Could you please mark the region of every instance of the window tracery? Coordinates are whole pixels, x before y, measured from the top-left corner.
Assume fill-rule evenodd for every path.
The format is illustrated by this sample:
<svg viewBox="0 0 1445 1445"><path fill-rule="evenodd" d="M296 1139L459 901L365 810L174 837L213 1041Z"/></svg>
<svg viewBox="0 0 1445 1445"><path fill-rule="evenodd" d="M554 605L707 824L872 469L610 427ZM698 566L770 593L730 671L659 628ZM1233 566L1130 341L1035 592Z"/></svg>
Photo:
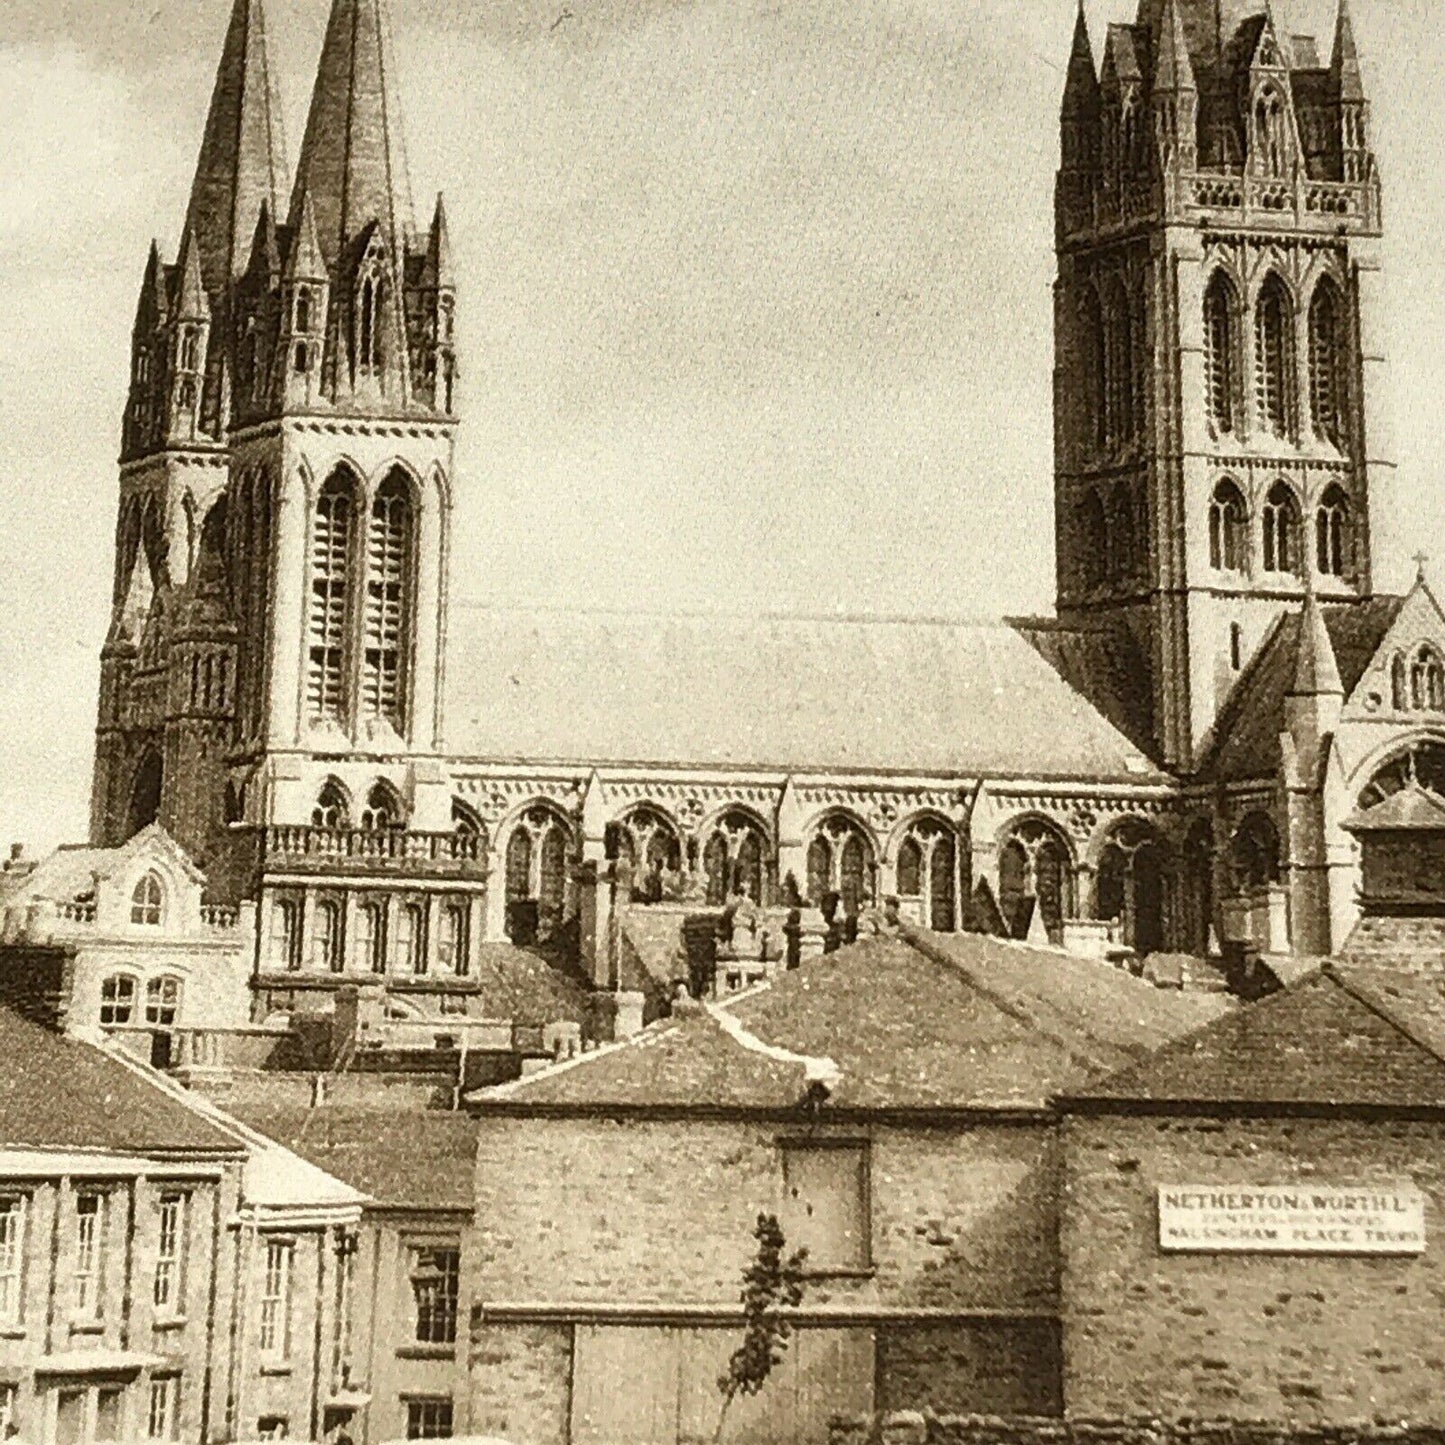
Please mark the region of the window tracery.
<svg viewBox="0 0 1445 1445"><path fill-rule="evenodd" d="M1041 819L1027 819L1010 829L999 854L999 902L1006 926L1015 937L1026 933L1032 909L1036 906L1052 941L1061 942L1063 922L1072 914L1074 886L1072 856L1061 831Z"/></svg>

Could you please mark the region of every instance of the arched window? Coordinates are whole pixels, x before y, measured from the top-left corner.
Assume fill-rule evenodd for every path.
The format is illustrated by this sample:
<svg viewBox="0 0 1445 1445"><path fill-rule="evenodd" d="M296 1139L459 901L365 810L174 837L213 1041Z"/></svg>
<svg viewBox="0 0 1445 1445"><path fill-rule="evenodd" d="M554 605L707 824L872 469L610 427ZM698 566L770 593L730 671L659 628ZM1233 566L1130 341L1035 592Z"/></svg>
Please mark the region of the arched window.
<svg viewBox="0 0 1445 1445"><path fill-rule="evenodd" d="M323 488L316 507L312 541L312 575L307 698L310 717L317 721L344 722L347 709L347 630L352 569L355 512L352 481L345 473L337 473Z"/></svg>
<svg viewBox="0 0 1445 1445"><path fill-rule="evenodd" d="M1339 486L1331 486L1322 498L1316 517L1317 570L1323 575L1341 577L1346 574L1349 555L1348 543L1349 510L1347 497Z"/></svg>
<svg viewBox="0 0 1445 1445"><path fill-rule="evenodd" d="M359 269L356 295L353 343L356 371L361 374L371 374L380 369L383 363L383 347L382 340L386 299L382 250L374 241Z"/></svg>
<svg viewBox="0 0 1445 1445"><path fill-rule="evenodd" d="M514 942L552 939L560 930L565 919L570 833L559 815L547 806L531 807L513 828L506 852L506 894L510 931Z"/></svg>
<svg viewBox="0 0 1445 1445"><path fill-rule="evenodd" d="M1403 656L1396 654L1391 663L1392 705L1395 711L1405 711L1409 705L1407 665Z"/></svg>
<svg viewBox="0 0 1445 1445"><path fill-rule="evenodd" d="M608 857L628 863L632 874L632 896L635 902L654 903L660 901L666 892L666 878L680 876L682 859L681 845L676 831L666 817L655 809L644 807L634 810L608 830Z"/></svg>
<svg viewBox="0 0 1445 1445"><path fill-rule="evenodd" d="M1372 808L1407 787L1421 787L1445 800L1445 744L1426 740L1413 746L1376 771L1370 782L1360 793L1358 805L1361 810Z"/></svg>
<svg viewBox="0 0 1445 1445"><path fill-rule="evenodd" d="M145 1018L146 1024L166 1028L174 1026L178 1016L181 999L181 980L171 976L162 976L149 979L146 986Z"/></svg>
<svg viewBox="0 0 1445 1445"><path fill-rule="evenodd" d="M1436 650L1427 644L1421 647L1414 656L1410 670L1410 705L1417 711L1445 711L1445 666Z"/></svg>
<svg viewBox="0 0 1445 1445"><path fill-rule="evenodd" d="M415 901L404 901L393 910L394 925L391 931L391 964L394 971L415 976L426 974L426 937L425 912L421 904Z"/></svg>
<svg viewBox="0 0 1445 1445"><path fill-rule="evenodd" d="M311 329L311 316L312 306L309 288L302 287L297 290L295 304L295 332L304 335L309 333Z"/></svg>
<svg viewBox="0 0 1445 1445"><path fill-rule="evenodd" d="M158 927L163 923L164 903L164 889L160 878L154 873L147 873L138 882L133 892L131 906L131 922L135 925Z"/></svg>
<svg viewBox="0 0 1445 1445"><path fill-rule="evenodd" d="M270 961L273 967L290 971L300 970L302 959L301 901L296 898L276 898L272 904L270 939Z"/></svg>
<svg viewBox="0 0 1445 1445"><path fill-rule="evenodd" d="M808 848L808 901L817 907L829 897L836 894L845 917L856 918L864 908L874 903L875 871L872 845L861 825L847 815L836 814L822 821Z"/></svg>
<svg viewBox="0 0 1445 1445"><path fill-rule="evenodd" d="M380 833L402 828L404 824L400 800L394 789L384 781L377 781L371 788L361 815L360 826L366 832Z"/></svg>
<svg viewBox="0 0 1445 1445"><path fill-rule="evenodd" d="M1138 419L1135 413L1135 327L1128 292L1123 282L1115 276L1104 289L1106 408L1106 437L1111 446L1132 440L1136 433Z"/></svg>
<svg viewBox="0 0 1445 1445"><path fill-rule="evenodd" d="M409 487L404 477L394 472L379 490L373 504L368 534L367 579L364 625L364 661L361 696L364 716L388 720L398 732L404 731L406 715L406 665L409 648L412 535L412 511Z"/></svg>
<svg viewBox="0 0 1445 1445"><path fill-rule="evenodd" d="M1292 308L1287 290L1277 274L1272 273L1263 284L1256 307L1255 328L1256 400L1259 424L1267 432L1283 439L1294 435L1294 399L1292 327Z"/></svg>
<svg viewBox="0 0 1445 1445"><path fill-rule="evenodd" d="M1312 423L1316 434L1338 447L1342 442L1344 360L1343 331L1343 308L1338 287L1330 278L1324 277L1316 288L1309 311L1309 363Z"/></svg>
<svg viewBox="0 0 1445 1445"><path fill-rule="evenodd" d="M1278 830L1267 814L1253 812L1241 822L1231 840L1229 858L1235 884L1238 889L1256 889L1278 882L1281 876L1281 848Z"/></svg>
<svg viewBox="0 0 1445 1445"><path fill-rule="evenodd" d="M132 1023L136 1004L137 982L133 976L126 974L113 974L102 980L101 991L100 1022L103 1026L124 1026Z"/></svg>
<svg viewBox="0 0 1445 1445"><path fill-rule="evenodd" d="M454 799L452 806L452 823L458 842L459 857L480 858L487 847L487 830L477 813L459 799Z"/></svg>
<svg viewBox="0 0 1445 1445"><path fill-rule="evenodd" d="M1279 482L1269 493L1263 512L1263 564L1266 572L1298 574L1301 564L1299 533L1299 509L1293 493L1285 483Z"/></svg>
<svg viewBox="0 0 1445 1445"><path fill-rule="evenodd" d="M341 972L343 957L340 904L332 899L321 899L316 903L312 920L312 945L310 962L312 970L319 972Z"/></svg>
<svg viewBox="0 0 1445 1445"><path fill-rule="evenodd" d="M1063 922L1073 911L1073 870L1070 852L1062 834L1042 820L1028 819L1010 830L999 855L1000 880L999 901L1006 925L1014 936L1026 935L1034 907L1040 914L1052 942L1061 942Z"/></svg>
<svg viewBox="0 0 1445 1445"><path fill-rule="evenodd" d="M1085 585L1092 588L1099 585L1111 574L1108 521L1102 500L1096 491L1091 488L1084 495L1080 502L1078 511L1082 569Z"/></svg>
<svg viewBox="0 0 1445 1445"><path fill-rule="evenodd" d="M1258 172L1270 177L1282 177L1287 174L1289 151L1287 135L1288 120L1283 99L1278 90L1270 86L1259 95L1255 108L1255 167Z"/></svg>
<svg viewBox="0 0 1445 1445"><path fill-rule="evenodd" d="M350 828L350 802L341 784L334 779L329 779L322 786L312 813L312 827L334 831L344 830Z"/></svg>
<svg viewBox="0 0 1445 1445"><path fill-rule="evenodd" d="M1243 629L1241 625L1236 622L1230 624L1229 636L1230 642L1230 660L1231 668L1236 674L1243 669L1244 649Z"/></svg>
<svg viewBox="0 0 1445 1445"><path fill-rule="evenodd" d="M1123 823L1110 837L1101 855L1096 886L1096 917L1119 925L1123 942L1141 957L1158 951L1163 945L1163 846L1150 827L1134 821Z"/></svg>
<svg viewBox="0 0 1445 1445"><path fill-rule="evenodd" d="M1224 479L1217 484L1210 509L1209 526L1210 565L1214 570L1239 573L1247 570L1248 538L1248 516L1245 500L1239 488L1232 480Z"/></svg>
<svg viewBox="0 0 1445 1445"><path fill-rule="evenodd" d="M896 867L896 891L902 900L916 900L921 906L923 923L935 932L953 932L957 926L957 849L954 829L941 819L925 818L910 826L899 846Z"/></svg>
<svg viewBox="0 0 1445 1445"><path fill-rule="evenodd" d="M357 966L372 974L381 974L385 972L385 910L382 901L368 900L360 903L354 911L355 959Z"/></svg>
<svg viewBox="0 0 1445 1445"><path fill-rule="evenodd" d="M710 830L701 855L706 882L706 898L710 907L724 907L732 897L743 896L759 906L765 904L765 876L766 838L759 823L749 814L740 810L733 810L724 815Z"/></svg>
<svg viewBox="0 0 1445 1445"><path fill-rule="evenodd" d="M1219 270L1211 279L1205 295L1204 331L1207 403L1210 421L1217 433L1228 434L1235 430L1239 348L1237 327L1239 310L1235 288L1226 274Z"/></svg>
<svg viewBox="0 0 1445 1445"><path fill-rule="evenodd" d="M444 903L440 912L437 956L439 969L460 977L468 974L468 918L466 905L457 901Z"/></svg>

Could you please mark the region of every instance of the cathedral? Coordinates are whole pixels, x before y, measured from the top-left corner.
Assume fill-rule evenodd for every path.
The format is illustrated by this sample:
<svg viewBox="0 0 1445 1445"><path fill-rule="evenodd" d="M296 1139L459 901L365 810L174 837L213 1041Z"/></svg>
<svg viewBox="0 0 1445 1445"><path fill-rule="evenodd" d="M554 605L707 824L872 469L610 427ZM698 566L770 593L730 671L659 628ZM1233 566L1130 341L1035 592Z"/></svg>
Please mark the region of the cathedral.
<svg viewBox="0 0 1445 1445"><path fill-rule="evenodd" d="M747 906L763 917L850 919L884 906L931 930L984 929L1114 956L1321 955L1343 950L1361 919L1359 845L1346 824L1445 784L1445 619L1422 578L1407 597L1376 592L1374 543L1385 538L1394 476L1384 339L1381 188L1347 0L1329 45L1280 30L1267 0L1141 0L1135 23L1110 25L1097 50L1080 11L1063 98L1056 202L1055 403L1056 617L975 625L919 620L626 616L464 607L449 569L452 531L480 499L452 462L458 415L457 282L443 201L419 226L408 185L385 0L334 0L294 179L280 144L262 0L235 0L175 261L152 248L141 284L123 429L112 620L102 653L90 843L112 849L157 823L205 874L209 906L254 908L257 1011L362 978L464 995L487 948L550 943L570 953L600 990L624 988L618 920Z"/></svg>

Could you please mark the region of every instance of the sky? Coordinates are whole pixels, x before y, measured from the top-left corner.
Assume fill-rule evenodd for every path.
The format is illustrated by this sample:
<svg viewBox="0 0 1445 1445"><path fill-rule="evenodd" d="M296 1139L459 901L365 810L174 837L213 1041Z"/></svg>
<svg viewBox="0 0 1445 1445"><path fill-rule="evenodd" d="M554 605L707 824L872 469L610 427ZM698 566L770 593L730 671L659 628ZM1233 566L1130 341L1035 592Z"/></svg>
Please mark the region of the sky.
<svg viewBox="0 0 1445 1445"><path fill-rule="evenodd" d="M1076 0L392 0L401 103L419 220L445 190L459 275L462 368L454 595L479 601L630 609L987 616L1046 610L1052 602L1051 243L1057 116ZM135 302L151 236L173 258L231 0L5 0L0 9L0 646L0 836L40 848L85 837L99 651L107 628L120 423ZM1437 0L1353 0L1384 175L1402 534L1445 562L1445 482L1436 466L1445 328L1445 190L1439 182L1445 48ZM269 0L270 49L293 167L326 16L326 0ZM1285 28L1331 35L1333 0L1274 0ZM1132 0L1086 0L1096 41L1106 20L1131 18ZM1389 558L1381 584L1402 586L1413 563Z"/></svg>

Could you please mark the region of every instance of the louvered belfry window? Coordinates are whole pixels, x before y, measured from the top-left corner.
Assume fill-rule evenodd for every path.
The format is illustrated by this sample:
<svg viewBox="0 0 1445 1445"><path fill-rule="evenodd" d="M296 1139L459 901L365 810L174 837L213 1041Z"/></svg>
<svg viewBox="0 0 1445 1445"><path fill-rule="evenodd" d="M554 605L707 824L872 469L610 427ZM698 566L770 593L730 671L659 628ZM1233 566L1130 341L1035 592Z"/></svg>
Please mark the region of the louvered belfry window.
<svg viewBox="0 0 1445 1445"><path fill-rule="evenodd" d="M387 720L399 731L404 730L406 701L405 686L411 541L411 506L405 481L393 475L381 488L372 507L368 536L367 579L364 626L365 657L362 684L362 706L365 716Z"/></svg>
<svg viewBox="0 0 1445 1445"><path fill-rule="evenodd" d="M346 706L346 635L351 563L351 538L354 513L351 490L345 478L338 477L327 483L318 501L312 540L312 581L309 631L308 708L313 720L344 721Z"/></svg>

